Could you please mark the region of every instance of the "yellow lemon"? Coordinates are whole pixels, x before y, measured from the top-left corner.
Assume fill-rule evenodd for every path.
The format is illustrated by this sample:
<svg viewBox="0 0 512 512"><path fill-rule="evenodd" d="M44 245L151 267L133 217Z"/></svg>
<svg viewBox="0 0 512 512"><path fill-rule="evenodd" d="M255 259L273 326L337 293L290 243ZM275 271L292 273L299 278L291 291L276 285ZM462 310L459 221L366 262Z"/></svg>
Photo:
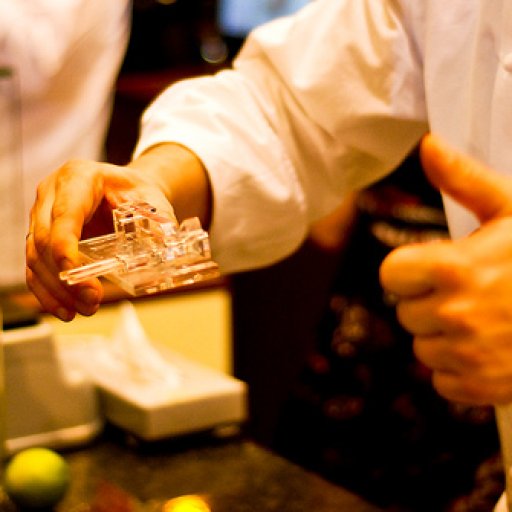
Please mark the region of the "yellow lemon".
<svg viewBox="0 0 512 512"><path fill-rule="evenodd" d="M162 510L164 512L211 512L211 509L206 501L202 497L195 495L185 495L170 500L165 503Z"/></svg>
<svg viewBox="0 0 512 512"><path fill-rule="evenodd" d="M36 447L23 450L13 456L6 466L4 473L4 487L7 494L15 503L28 508L43 508L50 507L59 502L68 489L70 481L70 472L68 464L61 455L47 448Z"/></svg>

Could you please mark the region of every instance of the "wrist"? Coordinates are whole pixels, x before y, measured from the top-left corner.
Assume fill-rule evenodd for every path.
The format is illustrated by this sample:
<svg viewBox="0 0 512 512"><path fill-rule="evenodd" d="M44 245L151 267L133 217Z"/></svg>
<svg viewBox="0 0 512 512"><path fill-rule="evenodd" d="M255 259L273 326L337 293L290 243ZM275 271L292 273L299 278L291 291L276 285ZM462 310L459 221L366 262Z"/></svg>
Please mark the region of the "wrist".
<svg viewBox="0 0 512 512"><path fill-rule="evenodd" d="M160 188L174 209L178 221L191 217L199 217L203 226L207 229L211 220L212 197L210 183L207 171L199 158L192 151L185 147L174 143L166 143L151 147L129 164L129 167L136 168L142 172L150 179L151 183Z"/></svg>

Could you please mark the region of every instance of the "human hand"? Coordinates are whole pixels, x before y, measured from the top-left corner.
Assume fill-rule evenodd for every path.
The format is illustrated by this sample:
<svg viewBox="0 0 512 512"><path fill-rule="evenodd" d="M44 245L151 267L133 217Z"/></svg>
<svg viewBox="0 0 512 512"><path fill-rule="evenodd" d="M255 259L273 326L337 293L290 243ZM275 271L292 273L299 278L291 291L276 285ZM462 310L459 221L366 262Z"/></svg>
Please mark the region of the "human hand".
<svg viewBox="0 0 512 512"><path fill-rule="evenodd" d="M58 275L61 270L72 268L79 264L78 241L83 237L97 236L112 231L112 210L124 202L145 201L153 205L166 215L173 216L173 210L162 190L148 179L147 175L133 168L85 161L74 161L66 164L45 179L39 186L36 200L31 212L30 227L26 245L27 265L26 276L28 286L46 311L65 321L69 321L78 313L89 316L97 311L103 295L102 286L96 278L71 286L62 282Z"/></svg>
<svg viewBox="0 0 512 512"><path fill-rule="evenodd" d="M500 404L512 401L512 180L499 174L470 158L457 153L430 134L422 141L420 153L425 172L434 185L474 213L482 226L467 237L451 241L441 241L405 246L394 251L384 260L380 270L382 286L397 297L397 316L402 325L414 335L414 350L418 359L433 370L433 384L440 394L449 399L475 404Z"/></svg>

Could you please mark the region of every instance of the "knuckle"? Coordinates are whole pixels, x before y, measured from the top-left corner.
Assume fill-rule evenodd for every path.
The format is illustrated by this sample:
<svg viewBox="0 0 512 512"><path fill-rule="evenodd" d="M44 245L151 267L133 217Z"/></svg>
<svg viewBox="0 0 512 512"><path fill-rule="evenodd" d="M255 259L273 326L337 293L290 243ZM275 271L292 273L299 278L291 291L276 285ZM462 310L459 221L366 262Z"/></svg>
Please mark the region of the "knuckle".
<svg viewBox="0 0 512 512"><path fill-rule="evenodd" d="M459 251L450 251L449 257L438 259L435 271L439 281L444 283L452 287L457 287L463 284L466 284L473 274L472 270L472 266L464 254Z"/></svg>
<svg viewBox="0 0 512 512"><path fill-rule="evenodd" d="M31 252L27 252L26 259L26 263L27 267L32 268L33 268L38 258Z"/></svg>
<svg viewBox="0 0 512 512"><path fill-rule="evenodd" d="M41 202L45 197L47 193L48 187L48 183L50 178L46 178L39 182L36 188L36 202ZM34 207L32 207L32 211L34 211Z"/></svg>
<svg viewBox="0 0 512 512"><path fill-rule="evenodd" d="M27 242L26 251L26 267L33 268L38 260L39 259L37 253L34 249L31 243Z"/></svg>
<svg viewBox="0 0 512 512"><path fill-rule="evenodd" d="M38 255L40 254L44 254L46 251L50 241L50 237L49 233L47 229L40 228L35 232L34 232L32 236L35 249Z"/></svg>
<svg viewBox="0 0 512 512"><path fill-rule="evenodd" d="M472 345L463 342L461 343L455 343L451 350L451 357L456 360L459 366L464 367L467 371L471 370L473 374L485 368L486 362L485 357L480 350Z"/></svg>
<svg viewBox="0 0 512 512"><path fill-rule="evenodd" d="M93 172L93 167L89 161L80 159L71 159L61 166L55 173L53 177L56 187L58 188L66 184L77 176L85 178Z"/></svg>
<svg viewBox="0 0 512 512"><path fill-rule="evenodd" d="M457 333L467 335L475 334L479 328L481 316L480 312L481 306L479 307L472 296L462 295L455 295L439 302L435 311L435 317L440 326L446 331L452 333Z"/></svg>
<svg viewBox="0 0 512 512"><path fill-rule="evenodd" d="M25 274L26 283L31 290L33 289L34 280L34 276L32 271L30 268L26 267Z"/></svg>
<svg viewBox="0 0 512 512"><path fill-rule="evenodd" d="M89 166L89 161L83 159L77 158L72 158L62 165L58 172L62 175L65 176L69 174L74 174L78 168L81 171L87 169Z"/></svg>

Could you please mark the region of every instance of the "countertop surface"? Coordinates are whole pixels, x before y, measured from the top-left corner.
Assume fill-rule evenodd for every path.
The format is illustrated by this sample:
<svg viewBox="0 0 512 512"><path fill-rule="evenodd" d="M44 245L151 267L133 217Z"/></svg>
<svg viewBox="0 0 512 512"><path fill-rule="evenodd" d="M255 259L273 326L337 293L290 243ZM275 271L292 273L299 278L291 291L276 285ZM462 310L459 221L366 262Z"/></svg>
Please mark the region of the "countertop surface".
<svg viewBox="0 0 512 512"><path fill-rule="evenodd" d="M379 510L354 495L275 455L240 435L219 438L211 435L195 436L177 440L142 443L112 428L107 428L105 433L87 446L63 452L71 467L72 483L68 493L56 508L58 512L108 511L113 512L143 511L182 512L325 512L375 512Z"/></svg>
<svg viewBox="0 0 512 512"><path fill-rule="evenodd" d="M149 443L140 441L109 425L105 430L90 443L62 451L71 468L70 490L56 508L56 512L340 512L380 512L376 508L350 493L264 449L239 433L232 436L195 435L184 438ZM214 289L203 293L182 294L136 302L137 311L150 338L165 343L189 357L218 370L229 373L229 301L226 290ZM54 323L56 333L93 333L108 334L118 321L117 306L103 305L98 314L88 319L80 318L70 324ZM0 510L10 512L13 508L4 501L0 506ZM206 344L214 356L204 356ZM203 332L207 326L208 336Z"/></svg>

